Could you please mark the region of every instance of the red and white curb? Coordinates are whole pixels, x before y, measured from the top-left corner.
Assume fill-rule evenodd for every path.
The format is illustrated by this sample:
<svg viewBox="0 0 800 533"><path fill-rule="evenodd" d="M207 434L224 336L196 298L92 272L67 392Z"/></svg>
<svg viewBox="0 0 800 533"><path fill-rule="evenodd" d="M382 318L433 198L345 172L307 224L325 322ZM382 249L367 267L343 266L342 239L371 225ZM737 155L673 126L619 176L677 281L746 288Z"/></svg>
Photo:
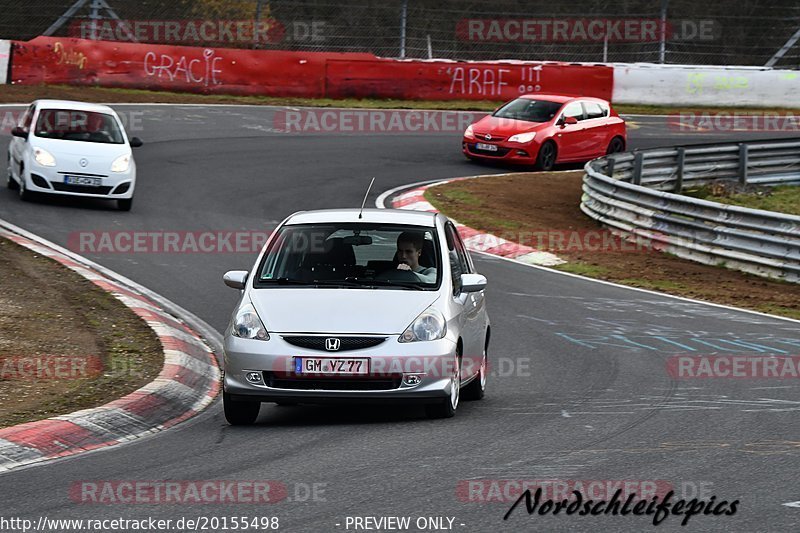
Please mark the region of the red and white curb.
<svg viewBox="0 0 800 533"><path fill-rule="evenodd" d="M42 239L36 239L13 225L0 221L0 235L41 255L55 260L110 293L145 321L158 337L164 352L164 366L156 379L138 390L102 406L0 429L0 472L57 458L74 455L131 441L169 428L197 414L211 403L219 391L220 371L213 351L202 337L182 320L164 310L159 304L132 283L128 284L105 274L91 262L50 245Z"/></svg>
<svg viewBox="0 0 800 533"><path fill-rule="evenodd" d="M481 252L516 260L527 264L545 266L553 266L562 264L567 262L554 254L516 243L488 233L484 233L459 223L451 218L467 248L472 251ZM484 176L473 176L446 180L420 186L393 197L391 201L392 208L435 212L439 211L423 197L429 188L460 180L478 178Z"/></svg>

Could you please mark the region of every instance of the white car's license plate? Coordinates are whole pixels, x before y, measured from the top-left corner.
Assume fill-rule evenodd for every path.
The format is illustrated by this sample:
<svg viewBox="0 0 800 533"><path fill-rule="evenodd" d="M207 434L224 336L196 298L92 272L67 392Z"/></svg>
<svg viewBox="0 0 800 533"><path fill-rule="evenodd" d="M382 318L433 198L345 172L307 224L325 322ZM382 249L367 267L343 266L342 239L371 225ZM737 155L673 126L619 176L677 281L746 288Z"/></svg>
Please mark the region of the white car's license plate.
<svg viewBox="0 0 800 533"><path fill-rule="evenodd" d="M477 143L476 146L477 149L488 151L497 151L498 147L495 145L483 143Z"/></svg>
<svg viewBox="0 0 800 533"><path fill-rule="evenodd" d="M71 176L67 175L64 179L65 184L80 185L97 187L101 186L102 182L101 178L90 177L80 176Z"/></svg>
<svg viewBox="0 0 800 533"><path fill-rule="evenodd" d="M299 374L314 375L367 375L369 372L369 358L337 358L315 357L295 357L295 373Z"/></svg>

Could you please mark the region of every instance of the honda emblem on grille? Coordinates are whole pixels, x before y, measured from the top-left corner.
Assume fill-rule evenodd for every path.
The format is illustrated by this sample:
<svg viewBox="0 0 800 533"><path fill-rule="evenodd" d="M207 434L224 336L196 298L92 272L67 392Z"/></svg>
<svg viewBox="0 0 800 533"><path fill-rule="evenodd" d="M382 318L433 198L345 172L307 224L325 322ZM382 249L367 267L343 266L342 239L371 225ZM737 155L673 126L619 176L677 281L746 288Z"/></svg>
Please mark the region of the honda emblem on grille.
<svg viewBox="0 0 800 533"><path fill-rule="evenodd" d="M490 140L492 139L492 135L487 133L485 136L485 140Z"/></svg>
<svg viewBox="0 0 800 533"><path fill-rule="evenodd" d="M327 351L338 351L341 346L341 340L337 338L327 338L325 341L325 347Z"/></svg>

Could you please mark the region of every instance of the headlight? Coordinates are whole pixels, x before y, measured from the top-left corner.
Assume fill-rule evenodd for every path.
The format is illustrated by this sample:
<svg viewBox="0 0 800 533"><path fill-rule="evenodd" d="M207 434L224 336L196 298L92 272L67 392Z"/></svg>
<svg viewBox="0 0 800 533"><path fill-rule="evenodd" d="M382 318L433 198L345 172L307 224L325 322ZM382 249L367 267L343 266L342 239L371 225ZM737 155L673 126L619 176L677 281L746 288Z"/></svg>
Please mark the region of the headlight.
<svg viewBox="0 0 800 533"><path fill-rule="evenodd" d="M464 137L469 138L474 138L473 127L472 125L469 125L466 129L464 133Z"/></svg>
<svg viewBox="0 0 800 533"><path fill-rule="evenodd" d="M399 339L399 342L404 342L429 341L443 338L446 333L446 322L442 313L434 308L428 308L414 320L410 326L405 330Z"/></svg>
<svg viewBox="0 0 800 533"><path fill-rule="evenodd" d="M247 339L266 340L270 339L269 335L252 304L248 303L241 307L237 312L232 325L232 335L238 337Z"/></svg>
<svg viewBox="0 0 800 533"><path fill-rule="evenodd" d="M111 172L126 172L130 167L131 155L127 154L117 158L111 165Z"/></svg>
<svg viewBox="0 0 800 533"><path fill-rule="evenodd" d="M56 166L56 161L53 155L43 149L39 148L34 148L34 154L35 160L39 165L47 167L52 167Z"/></svg>
<svg viewBox="0 0 800 533"><path fill-rule="evenodd" d="M531 141L535 138L535 132L529 132L527 133L523 133L514 135L509 138L509 142L527 143Z"/></svg>

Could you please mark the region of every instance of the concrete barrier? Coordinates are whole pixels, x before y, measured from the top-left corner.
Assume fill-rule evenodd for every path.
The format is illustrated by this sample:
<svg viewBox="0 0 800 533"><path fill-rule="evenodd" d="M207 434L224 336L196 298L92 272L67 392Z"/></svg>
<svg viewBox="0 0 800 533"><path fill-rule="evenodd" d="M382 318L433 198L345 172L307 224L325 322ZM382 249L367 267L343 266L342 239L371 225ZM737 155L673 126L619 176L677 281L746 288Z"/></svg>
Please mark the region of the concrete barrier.
<svg viewBox="0 0 800 533"><path fill-rule="evenodd" d="M11 41L5 40L0 40L0 84L4 84L8 83L8 76L10 68Z"/></svg>
<svg viewBox="0 0 800 533"><path fill-rule="evenodd" d="M612 101L617 104L640 104L663 105L781 107L800 107L800 72L791 70L776 70L759 67L712 67L684 65L632 64L615 64Z"/></svg>

